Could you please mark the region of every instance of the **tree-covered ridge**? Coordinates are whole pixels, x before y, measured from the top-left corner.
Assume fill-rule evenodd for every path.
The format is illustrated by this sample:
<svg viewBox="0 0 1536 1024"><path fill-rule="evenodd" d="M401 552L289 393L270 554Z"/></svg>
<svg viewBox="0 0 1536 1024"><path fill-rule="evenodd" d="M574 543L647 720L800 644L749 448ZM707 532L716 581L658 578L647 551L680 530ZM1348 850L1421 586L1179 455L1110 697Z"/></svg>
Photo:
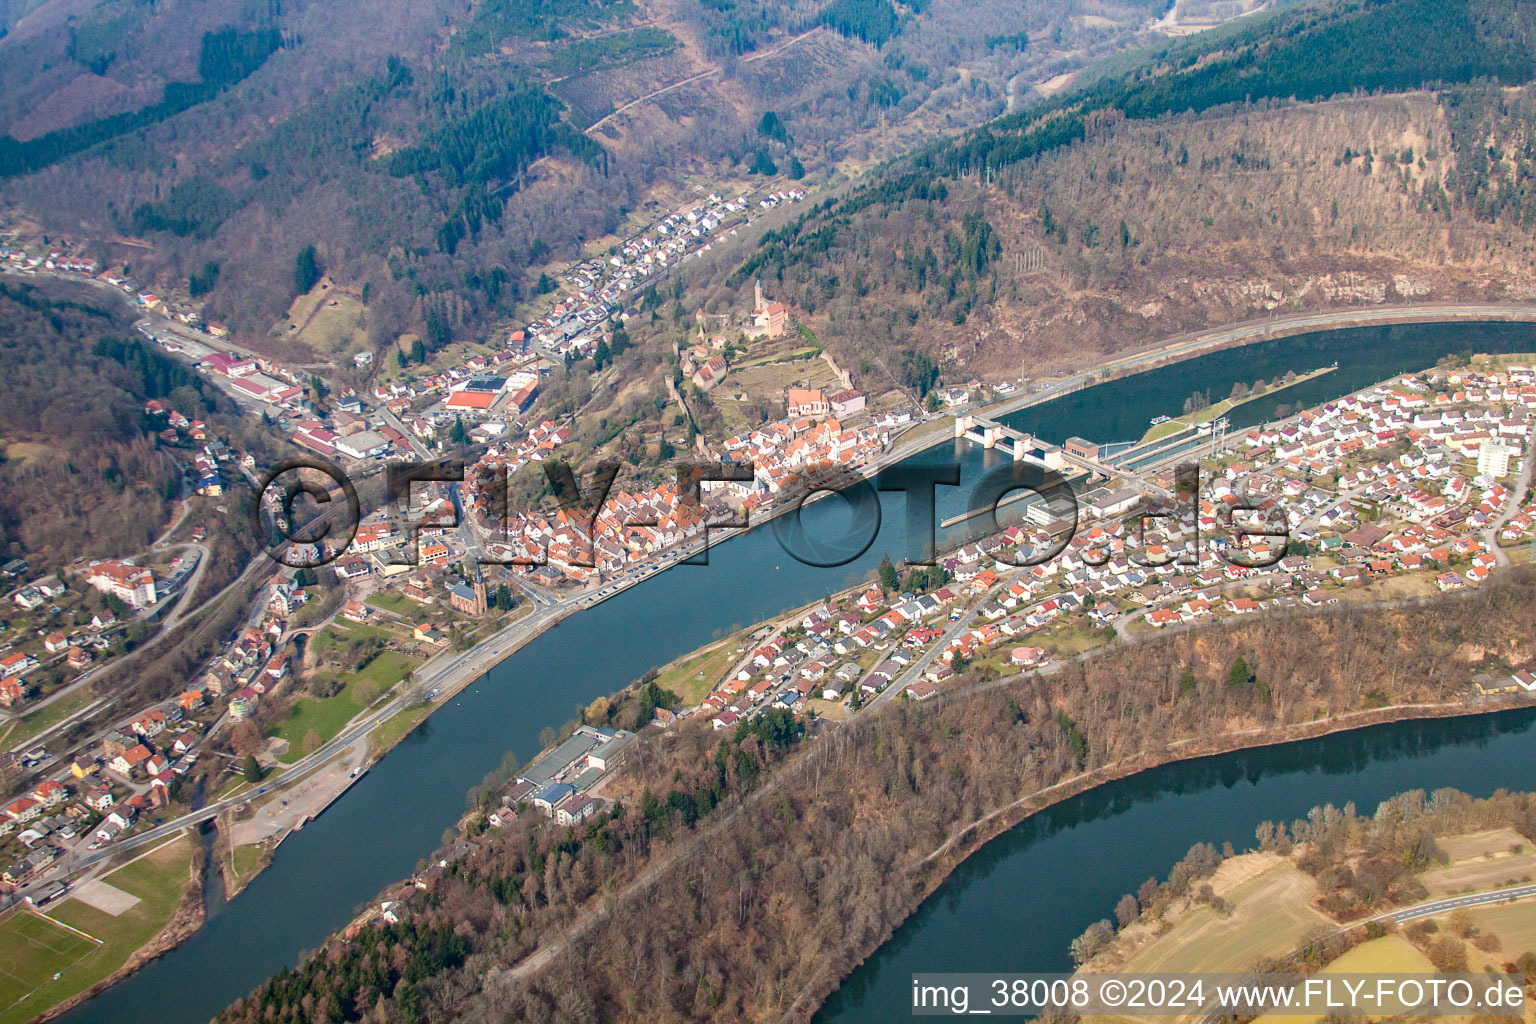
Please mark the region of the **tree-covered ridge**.
<svg viewBox="0 0 1536 1024"><path fill-rule="evenodd" d="M208 100L249 76L282 44L277 29L239 30L231 27L203 35L199 60L200 82L167 82L160 102L140 109L87 122L21 142L10 136L0 137L0 177L31 173L95 145L158 123Z"/></svg>
<svg viewBox="0 0 1536 1024"><path fill-rule="evenodd" d="M818 21L845 36L880 47L897 33L899 24L898 16L890 0L833 0L821 12Z"/></svg>
<svg viewBox="0 0 1536 1024"><path fill-rule="evenodd" d="M1449 5L1437 0L1356 0L1332 7L1283 10L1189 40L1171 44L1128 72L1109 76L1053 100L913 154L840 200L814 208L787 226L764 237L759 250L740 268L739 275L772 274L776 268L829 251L845 219L863 210L931 197L941 186L937 179L992 173L1082 140L1096 127L1122 117L1147 119L1266 99L1314 100L1359 90L1400 90L1494 79L1506 84L1529 81L1536 73L1536 59L1523 40L1536 26L1536 8L1513 0L1475 0Z"/></svg>
<svg viewBox="0 0 1536 1024"><path fill-rule="evenodd" d="M563 104L542 89L520 87L440 129L418 145L392 153L386 165L393 177L438 174L446 187L464 190L436 232L437 248L452 255L464 238L477 238L484 223L499 223L507 195L519 188L521 176L533 162L557 149L565 150L606 175L609 157L602 146L560 118Z"/></svg>
<svg viewBox="0 0 1536 1024"><path fill-rule="evenodd" d="M167 231L178 236L210 237L239 204L235 196L219 183L203 176L195 176L175 185L161 202L140 204L133 213L134 229L140 232Z"/></svg>
<svg viewBox="0 0 1536 1024"><path fill-rule="evenodd" d="M1474 215L1484 221L1508 221L1529 228L1536 224L1536 140L1536 106L1528 96L1507 94L1494 83L1478 83L1448 91L1443 102L1451 128L1451 147L1456 158L1449 182L1450 190L1461 197Z"/></svg>
<svg viewBox="0 0 1536 1024"><path fill-rule="evenodd" d="M789 711L776 708L750 722L742 721L729 737L710 741L664 791L643 790L636 807L617 804L608 812L563 829L537 827L537 815L520 813L518 825L499 833L480 832L474 848L460 848L431 885L427 911L383 928L370 928L309 958L296 970L286 969L224 1012L219 1019L227 1024L274 1022L423 1020L427 1004L441 1011L450 998L442 985L465 963L511 962L535 948L542 929L561 921L654 851L688 841L705 820L738 807L771 771L794 752L805 730ZM475 795L482 811L493 805L499 784L512 768L493 773ZM650 682L644 690L639 711L649 717L659 696L669 705L674 699ZM414 892L400 898L415 902Z"/></svg>
<svg viewBox="0 0 1536 1024"><path fill-rule="evenodd" d="M445 918L433 922L413 921L392 924L369 935L371 942L355 944L333 960L309 959L299 969L285 968L250 996L252 1003L282 1009L282 1013L263 1019L334 1022L364 1019L377 1002L392 997L397 1021L414 1022L423 1020L416 984L462 965L469 951L469 944L455 932L454 922Z"/></svg>
<svg viewBox="0 0 1536 1024"><path fill-rule="evenodd" d="M436 172L452 187L501 183L520 175L536 160L559 147L595 167L606 168L607 156L603 147L560 119L561 103L544 91L521 87L434 132L419 145L393 153L388 160L388 172L397 177Z"/></svg>

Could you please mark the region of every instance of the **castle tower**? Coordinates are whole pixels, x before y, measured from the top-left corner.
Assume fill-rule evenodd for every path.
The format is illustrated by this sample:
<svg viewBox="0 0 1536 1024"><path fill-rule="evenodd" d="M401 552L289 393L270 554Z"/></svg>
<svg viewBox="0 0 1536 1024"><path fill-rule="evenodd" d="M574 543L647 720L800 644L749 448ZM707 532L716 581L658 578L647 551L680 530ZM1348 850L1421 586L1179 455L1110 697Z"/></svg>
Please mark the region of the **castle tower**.
<svg viewBox="0 0 1536 1024"><path fill-rule="evenodd" d="M754 312L761 310L765 308L764 298L760 279L754 279Z"/></svg>

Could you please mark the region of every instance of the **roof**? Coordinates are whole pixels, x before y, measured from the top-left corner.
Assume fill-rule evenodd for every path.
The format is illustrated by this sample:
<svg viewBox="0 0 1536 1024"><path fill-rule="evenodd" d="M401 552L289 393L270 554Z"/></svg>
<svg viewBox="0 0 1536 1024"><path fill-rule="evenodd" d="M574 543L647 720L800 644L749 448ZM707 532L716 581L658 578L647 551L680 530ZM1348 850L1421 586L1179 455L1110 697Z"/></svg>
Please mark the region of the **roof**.
<svg viewBox="0 0 1536 1024"><path fill-rule="evenodd" d="M598 738L578 731L548 753L535 760L520 772L518 778L542 787L546 785L560 772L599 744Z"/></svg>
<svg viewBox="0 0 1536 1024"><path fill-rule="evenodd" d="M450 408L489 409L496 401L499 393L479 391L460 390L452 393L444 400L444 405Z"/></svg>
<svg viewBox="0 0 1536 1024"><path fill-rule="evenodd" d="M552 805L576 792L575 787L562 783L556 783L543 788L531 798L535 801L544 802Z"/></svg>

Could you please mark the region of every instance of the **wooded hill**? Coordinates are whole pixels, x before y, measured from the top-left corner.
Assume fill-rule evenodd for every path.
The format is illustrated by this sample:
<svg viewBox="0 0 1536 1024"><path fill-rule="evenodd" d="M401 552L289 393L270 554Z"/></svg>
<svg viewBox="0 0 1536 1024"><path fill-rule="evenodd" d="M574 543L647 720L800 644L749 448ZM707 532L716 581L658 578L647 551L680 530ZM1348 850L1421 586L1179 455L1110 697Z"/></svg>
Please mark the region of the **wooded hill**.
<svg viewBox="0 0 1536 1024"><path fill-rule="evenodd" d="M151 431L161 429L147 420L142 409L147 398L159 398L191 417L211 418L221 403L197 375L143 345L126 321L71 297L39 291L28 286L0 282L0 364L7 368L8 399L0 405L0 546L5 558L24 557L37 569L55 568L81 556L126 556L143 548L168 519L167 507L178 493L182 471L175 459L163 453Z"/></svg>
<svg viewBox="0 0 1536 1024"><path fill-rule="evenodd" d="M1177 757L1223 749L1226 734L1261 727L1313 728L1326 717L1399 703L1458 701L1475 671L1504 672L1535 657L1536 573L1517 568L1482 590L1397 609L1344 608L1242 621L1116 649L1048 676L1001 680L961 679L930 704L896 703L803 740L791 723L772 714L724 738L699 721L664 736L646 731L614 787L635 797L628 806L574 828L554 828L532 811L503 832L469 827L479 846L408 900L404 923L333 940L293 971L284 972L221 1015L224 1021L516 1019L529 1021L800 1020L928 894L961 854L1025 814L1027 798L1067 778L1108 778L1124 772L1123 758L1148 767L1166 744L1184 740ZM540 969L524 973L513 965L544 946L555 952ZM446 954L441 934L456 936Z"/></svg>
<svg viewBox="0 0 1536 1024"><path fill-rule="evenodd" d="M724 288L698 278L705 301L721 301L758 277L801 313L840 357L879 375L895 353L915 348L943 358L956 375L976 370L1019 373L1020 363L1075 358L1279 309L1418 298L1522 297L1533 267L1530 93L1497 88L1529 82L1536 70L1526 39L1536 12L1506 0L1385 0L1289 6L1184 40L1114 60L1073 90L882 167L861 184L765 235L755 253L713 269ZM967 220L985 219L1001 242L1001 258L980 269L953 247Z"/></svg>
<svg viewBox="0 0 1536 1024"><path fill-rule="evenodd" d="M302 0L291 2L105 0L82 14L62 0L46 0L0 24L0 195L45 231L93 241L108 260L129 263L136 278L168 294L189 286L210 303L209 314L254 339L263 337L292 299L294 256L312 244L329 276L366 302L371 339L379 350L406 330L442 343L523 311L543 274L582 254L585 244L668 214L696 183L746 188L780 172L799 174L896 153L1000 112L1010 77L1078 67L1093 53L1119 49L1160 10L1160 0L1025 0L754 0L726 5L618 0L481 0L477 3ZM766 135L757 128L771 110L784 130Z"/></svg>

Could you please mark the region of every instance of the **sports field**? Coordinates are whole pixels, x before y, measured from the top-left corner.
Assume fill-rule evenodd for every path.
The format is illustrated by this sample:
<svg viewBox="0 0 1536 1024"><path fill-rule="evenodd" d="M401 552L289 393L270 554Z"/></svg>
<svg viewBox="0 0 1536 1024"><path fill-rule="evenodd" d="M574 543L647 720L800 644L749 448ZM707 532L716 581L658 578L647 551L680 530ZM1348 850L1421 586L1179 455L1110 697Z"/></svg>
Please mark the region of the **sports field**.
<svg viewBox="0 0 1536 1024"><path fill-rule="evenodd" d="M41 1001L46 986L52 985L61 989L60 998L69 993L63 989L68 983L54 978L98 949L98 944L28 910L16 909L0 920L0 1019L9 1020L11 1010L25 999L31 1008L25 1016L31 1016L54 1000ZM35 994L39 998L27 999Z"/></svg>
<svg viewBox="0 0 1536 1024"><path fill-rule="evenodd" d="M15 910L0 920L0 1024L22 1024L51 1006L101 981L124 964L128 957L166 927L189 884L193 842L180 835L102 877L107 889L133 899L98 900L109 907L107 911L69 895L41 909L61 925ZM69 926L103 941L100 946L62 926Z"/></svg>

